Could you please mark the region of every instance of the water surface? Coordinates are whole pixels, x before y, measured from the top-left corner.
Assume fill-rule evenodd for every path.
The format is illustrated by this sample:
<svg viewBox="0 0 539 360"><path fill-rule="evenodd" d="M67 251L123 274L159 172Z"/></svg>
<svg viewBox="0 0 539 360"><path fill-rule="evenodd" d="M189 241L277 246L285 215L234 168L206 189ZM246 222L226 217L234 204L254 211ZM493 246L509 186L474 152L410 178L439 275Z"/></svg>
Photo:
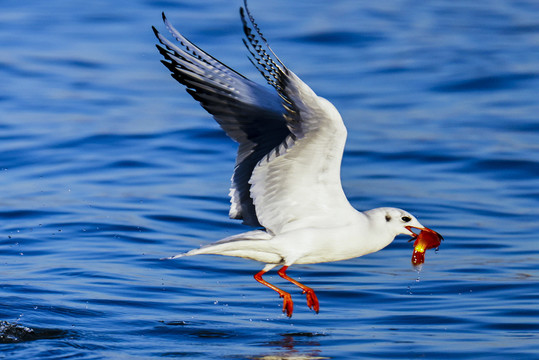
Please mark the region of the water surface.
<svg viewBox="0 0 539 360"><path fill-rule="evenodd" d="M342 169L343 186L353 205L361 210L385 205L405 208L446 237L438 253L430 252L420 274L410 264L412 248L404 236L379 253L344 262L292 267L288 274L316 289L322 307L318 316L310 312L301 293L274 274L266 279L290 291L297 304L292 320L281 314L281 302L275 293L252 280L261 263L210 255L163 262L159 259L248 229L228 218L228 188L236 146L168 74L159 59L150 25L165 31L159 20L161 11L191 40L252 79L263 80L245 57L237 1L88 1L6 2L0 15L0 248L1 254L0 357L9 359L196 358L268 359L272 358L387 359L419 358L438 359L531 359L539 353L538 263L539 203L539 95L539 7L532 1L453 2L376 1L251 2L251 9L278 56L319 94L331 100L341 111L349 133Z"/></svg>

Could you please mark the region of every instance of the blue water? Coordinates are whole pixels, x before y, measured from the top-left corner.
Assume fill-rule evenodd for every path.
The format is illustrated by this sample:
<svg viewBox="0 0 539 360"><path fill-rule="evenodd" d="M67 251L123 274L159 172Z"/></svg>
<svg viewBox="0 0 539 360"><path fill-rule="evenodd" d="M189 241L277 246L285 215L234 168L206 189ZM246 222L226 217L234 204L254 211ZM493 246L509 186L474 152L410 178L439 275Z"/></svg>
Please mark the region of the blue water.
<svg viewBox="0 0 539 360"><path fill-rule="evenodd" d="M402 236L381 252L344 262L290 267L289 275L316 289L321 305L318 316L308 310L301 292L272 273L265 278L290 291L297 305L291 320L281 314L281 299L251 277L262 265L241 259L209 255L164 262L160 259L248 229L228 218L228 188L236 147L160 65L150 25L162 30L161 11L190 39L248 77L263 81L245 57L237 1L3 1L0 21L0 359L141 359L164 358L211 359L530 359L539 357L539 15L539 6L535 0L453 1L251 1L251 9L278 56L319 94L331 100L341 111L349 133L342 171L343 187L358 210L390 205L405 208L446 237L438 253L429 251L420 273L411 266L412 245Z"/></svg>

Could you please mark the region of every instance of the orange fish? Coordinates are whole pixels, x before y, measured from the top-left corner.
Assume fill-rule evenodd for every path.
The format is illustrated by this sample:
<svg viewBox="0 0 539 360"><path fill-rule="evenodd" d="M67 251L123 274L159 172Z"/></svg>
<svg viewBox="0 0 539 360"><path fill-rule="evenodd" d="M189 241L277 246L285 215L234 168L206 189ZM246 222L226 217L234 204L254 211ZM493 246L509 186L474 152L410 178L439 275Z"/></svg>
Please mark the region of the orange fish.
<svg viewBox="0 0 539 360"><path fill-rule="evenodd" d="M427 249L436 248L436 251L444 238L440 234L433 230L427 228L423 228L419 234L415 238L413 255L412 256L412 265L416 266L424 263L425 259L425 252Z"/></svg>

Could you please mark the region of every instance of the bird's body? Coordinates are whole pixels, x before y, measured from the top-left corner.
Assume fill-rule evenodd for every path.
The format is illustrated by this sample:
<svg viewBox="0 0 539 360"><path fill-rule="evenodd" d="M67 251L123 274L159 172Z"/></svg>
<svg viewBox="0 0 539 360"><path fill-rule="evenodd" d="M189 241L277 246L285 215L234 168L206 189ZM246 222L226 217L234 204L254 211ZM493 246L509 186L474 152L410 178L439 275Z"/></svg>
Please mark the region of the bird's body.
<svg viewBox="0 0 539 360"><path fill-rule="evenodd" d="M264 269L254 276L256 280L278 292L284 298L283 311L292 316L292 302L289 294L262 279L262 274L279 265L283 266L278 274L303 289L309 306L318 312L318 302L313 290L288 277L284 271L293 264L308 264L344 260L375 252L388 246L398 234L415 235L411 228L425 229L413 216L403 210L385 207L362 212L353 208L347 199L341 185L340 170L347 132L339 112L329 101L317 95L279 60L269 47L245 5L241 12L246 38L244 42L251 55L251 60L274 90L258 85L220 62L189 41L173 28L164 16L165 25L181 46L177 46L153 29L162 46L157 47L165 58L163 62L174 78L187 87L187 91L211 114L229 136L239 144L230 193L231 200L230 217L259 229L232 236L171 258L203 254L214 254L246 258L265 263Z"/></svg>
<svg viewBox="0 0 539 360"><path fill-rule="evenodd" d="M183 254L177 255L171 258L203 254L216 254L246 258L273 265L307 264L338 261L354 258L380 250L392 242L396 234L384 230L383 226L375 226L368 215L350 208L350 214L340 214L327 218L314 217L310 218L305 218L289 224L278 233L273 235L263 230L256 230L232 236ZM393 210L384 208L374 210L375 213Z"/></svg>

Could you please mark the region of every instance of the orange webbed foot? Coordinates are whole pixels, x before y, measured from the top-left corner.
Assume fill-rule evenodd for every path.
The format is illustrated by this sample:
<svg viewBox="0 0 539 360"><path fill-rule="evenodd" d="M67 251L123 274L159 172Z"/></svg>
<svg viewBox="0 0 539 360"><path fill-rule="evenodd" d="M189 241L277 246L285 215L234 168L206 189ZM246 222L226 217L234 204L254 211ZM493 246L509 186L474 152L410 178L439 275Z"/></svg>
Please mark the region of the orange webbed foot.
<svg viewBox="0 0 539 360"><path fill-rule="evenodd" d="M307 304L309 308L313 310L317 313L319 312L319 302L315 293L314 290L289 277L286 273L288 266L284 266L277 272L281 277L289 281L299 287L303 290L303 294L306 294Z"/></svg>
<svg viewBox="0 0 539 360"><path fill-rule="evenodd" d="M315 293L311 288L307 288L302 292L306 295L307 303L308 307L313 310L318 314L319 312L319 302Z"/></svg>
<svg viewBox="0 0 539 360"><path fill-rule="evenodd" d="M280 298L283 298L283 312L289 317L291 317L293 312L293 302L290 294L287 292L279 288L274 285L269 283L262 278L262 276L266 272L263 270L258 273L254 275L255 280L264 285L270 288L278 293Z"/></svg>
<svg viewBox="0 0 539 360"><path fill-rule="evenodd" d="M290 294L286 292L284 292L280 294L280 297L283 298L283 313L285 313L289 318L292 317L293 309L293 302Z"/></svg>

